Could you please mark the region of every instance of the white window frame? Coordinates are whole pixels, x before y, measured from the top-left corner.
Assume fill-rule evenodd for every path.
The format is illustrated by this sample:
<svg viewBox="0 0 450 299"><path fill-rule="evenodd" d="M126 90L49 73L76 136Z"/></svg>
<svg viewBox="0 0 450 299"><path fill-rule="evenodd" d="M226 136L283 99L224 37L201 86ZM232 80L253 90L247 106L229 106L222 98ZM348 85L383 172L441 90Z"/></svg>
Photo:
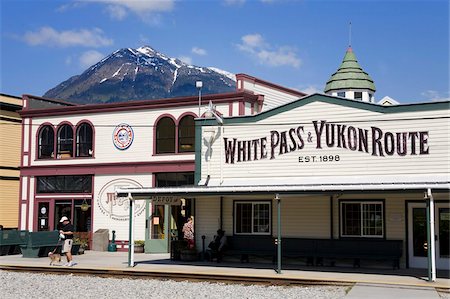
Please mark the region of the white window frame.
<svg viewBox="0 0 450 299"><path fill-rule="evenodd" d="M339 214L340 212L340 237L351 237L372 238L384 238L385 234L385 228L384 205L384 201L355 201L349 200L347 201L342 201L338 204L340 204ZM381 224L382 234L380 235L364 235L364 212L363 205L371 205L376 204L381 206L381 212L382 226ZM360 204L360 235L344 235L344 220L343 205L346 204Z"/></svg>
<svg viewBox="0 0 450 299"><path fill-rule="evenodd" d="M272 202L270 201L246 201L236 200L235 202L234 200L233 212L234 224L233 226L235 235L271 235L272 229ZM251 232L239 233L237 233L237 221L236 208L238 204L252 204L252 207ZM268 218L269 226L269 231L267 232L254 232L254 209L255 205L257 205L260 204L268 205L269 209L269 220Z"/></svg>

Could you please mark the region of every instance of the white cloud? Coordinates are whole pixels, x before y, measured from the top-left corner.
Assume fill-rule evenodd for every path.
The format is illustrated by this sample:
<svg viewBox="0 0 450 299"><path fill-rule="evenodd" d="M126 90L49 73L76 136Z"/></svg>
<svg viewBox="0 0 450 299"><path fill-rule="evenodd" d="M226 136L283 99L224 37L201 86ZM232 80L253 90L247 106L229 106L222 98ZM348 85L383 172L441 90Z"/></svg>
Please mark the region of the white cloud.
<svg viewBox="0 0 450 299"><path fill-rule="evenodd" d="M299 90L304 93L308 94L319 93L323 93L323 87L324 86L320 87L317 85L310 85L306 86L302 86L297 90Z"/></svg>
<svg viewBox="0 0 450 299"><path fill-rule="evenodd" d="M231 6L234 5L242 5L247 1L245 0L224 0L224 4L227 5Z"/></svg>
<svg viewBox="0 0 450 299"><path fill-rule="evenodd" d="M247 49L250 50L253 48L259 47L260 48L266 47L268 46L264 41L263 37L259 34L251 34L241 37L241 38L243 42L242 46Z"/></svg>
<svg viewBox="0 0 450 299"><path fill-rule="evenodd" d="M23 40L28 44L33 46L44 45L62 47L78 46L91 47L98 47L107 46L113 44L113 40L104 36L103 32L100 28L95 28L91 30L84 29L78 30L57 31L51 27L43 27L37 31L33 32L30 31L25 33Z"/></svg>
<svg viewBox="0 0 450 299"><path fill-rule="evenodd" d="M275 47L272 46L264 40L264 38L259 34L249 34L241 37L242 43L237 45L238 49L242 51L250 54L251 56L256 58L259 63L263 65L274 66L292 66L296 68L300 67L301 63L300 59L297 55L295 48L287 46Z"/></svg>
<svg viewBox="0 0 450 299"><path fill-rule="evenodd" d="M60 13L64 13L70 10L78 8L83 6L84 4L81 2L70 2L72 3L67 3L62 5L58 7L57 7L55 11Z"/></svg>
<svg viewBox="0 0 450 299"><path fill-rule="evenodd" d="M125 8L121 6L115 5L111 5L107 7L107 11L108 11L111 18L117 20L122 20L127 16L127 12Z"/></svg>
<svg viewBox="0 0 450 299"><path fill-rule="evenodd" d="M450 101L450 92L444 92L444 94L442 94L439 92L435 90L427 90L423 92L422 91L421 95L430 101Z"/></svg>
<svg viewBox="0 0 450 299"><path fill-rule="evenodd" d="M79 58L80 65L82 68L86 68L95 64L101 60L104 56L103 54L97 51L93 50L91 50L84 52Z"/></svg>
<svg viewBox="0 0 450 299"><path fill-rule="evenodd" d="M187 64L193 65L192 64L192 58L187 56L179 56L178 59Z"/></svg>
<svg viewBox="0 0 450 299"><path fill-rule="evenodd" d="M192 53L202 56L207 55L207 54L206 50L202 49L203 48L193 47L191 51Z"/></svg>
<svg viewBox="0 0 450 299"><path fill-rule="evenodd" d="M99 3L107 5L107 11L112 19L121 20L130 12L135 14L139 16L142 20L147 21L157 22L158 18L154 16L154 14L173 11L175 0L108 0L78 0L84 2L92 2Z"/></svg>

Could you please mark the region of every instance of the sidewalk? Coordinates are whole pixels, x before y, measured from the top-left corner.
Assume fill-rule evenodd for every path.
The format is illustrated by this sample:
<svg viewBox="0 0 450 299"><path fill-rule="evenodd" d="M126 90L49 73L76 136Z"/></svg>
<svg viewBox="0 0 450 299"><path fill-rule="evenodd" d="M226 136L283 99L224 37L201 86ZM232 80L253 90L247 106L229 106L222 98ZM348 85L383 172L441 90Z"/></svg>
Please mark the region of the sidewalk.
<svg viewBox="0 0 450 299"><path fill-rule="evenodd" d="M83 255L74 256L74 262L78 263L73 267L49 266L50 259L46 258L23 258L22 255L0 256L0 269L7 269L11 267L23 267L33 269L64 271L96 274L101 273L122 275L156 277L177 277L187 279L198 279L227 280L253 282L258 282L270 281L275 284L325 284L356 285L349 294L348 298L371 298L367 296L380 292L376 298L390 298L379 294L395 294L396 290L417 290L413 288L427 290L438 288L450 291L450 281L448 272L439 273L436 282L428 282L426 269L406 269L395 270L385 269L364 269L329 267L286 266L280 275L275 272L272 264L221 263L203 262L189 262L171 261L168 254L135 254L136 266L131 268L127 266L128 257L126 252L103 252L88 251ZM363 292L364 296L362 297L359 292ZM396 295L396 299L403 298ZM382 289L377 285L383 285Z"/></svg>
<svg viewBox="0 0 450 299"><path fill-rule="evenodd" d="M379 298L388 299L440 299L441 298L435 288L431 287L421 287L401 286L397 286L377 284L365 284L357 283L350 291L345 298L348 299L359 299L363 298L368 299L377 299Z"/></svg>

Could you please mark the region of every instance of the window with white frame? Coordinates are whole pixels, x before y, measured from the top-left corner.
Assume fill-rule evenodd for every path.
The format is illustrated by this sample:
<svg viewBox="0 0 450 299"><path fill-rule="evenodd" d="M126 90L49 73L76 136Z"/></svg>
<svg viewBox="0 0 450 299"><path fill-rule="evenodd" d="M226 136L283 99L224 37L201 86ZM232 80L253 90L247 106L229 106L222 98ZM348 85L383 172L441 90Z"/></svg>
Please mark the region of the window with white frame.
<svg viewBox="0 0 450 299"><path fill-rule="evenodd" d="M383 202L379 201L374 202L342 201L340 205L341 233L341 237L384 237L384 225Z"/></svg>
<svg viewBox="0 0 450 299"><path fill-rule="evenodd" d="M234 220L235 234L256 234L267 235L271 233L271 201L236 201L234 204Z"/></svg>

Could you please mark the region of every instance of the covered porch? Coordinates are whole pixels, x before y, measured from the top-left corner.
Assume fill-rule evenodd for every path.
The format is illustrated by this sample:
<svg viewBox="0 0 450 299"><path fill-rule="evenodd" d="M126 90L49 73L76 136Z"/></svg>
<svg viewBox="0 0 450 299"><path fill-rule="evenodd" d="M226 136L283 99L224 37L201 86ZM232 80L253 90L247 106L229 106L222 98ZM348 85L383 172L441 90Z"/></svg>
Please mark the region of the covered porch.
<svg viewBox="0 0 450 299"><path fill-rule="evenodd" d="M247 239L250 243L254 240L266 239L264 246L273 252L273 265L270 256L266 263L279 274L293 266L310 267L333 266L337 263L342 269L360 265L356 269L378 269L383 258L372 258L374 251L369 248L375 246L391 252L392 242L400 243L400 256L398 265L401 269L414 268L411 257L414 250L411 216L412 207L418 204L426 209L426 240L422 242L427 256L420 256L421 261L425 263L429 281L436 281L436 265L436 241L429 236L435 235L435 203L439 203L445 209L448 205L448 187L441 184L388 184L379 184L329 184L250 186L227 186L213 187L207 186L160 188L124 188L117 190L118 197L128 197L130 206L130 244L134 244L133 206L136 200L160 199L165 197L169 199L187 197L196 199L196 216L195 223L197 248L200 253L204 253L205 248L218 228L225 230L230 239ZM343 217L347 217L348 209L361 207L361 214L365 213L381 220L381 225L368 225L364 228L364 219L358 219L362 224L359 229L371 230L375 238L362 235L357 238L346 236L353 229ZM259 227L250 234L242 233L242 224L237 220L237 216L246 207L252 207L252 213L258 208L260 213L269 212L267 219L259 219ZM328 247L328 255L312 255L313 259L311 263L309 254L292 255L292 251L297 252L303 251L309 239L316 245L309 250L314 251ZM128 254L128 266L135 267L134 249L131 245ZM358 246L359 256L344 256L354 246ZM256 253L261 246L257 245L252 248ZM302 263L296 263L298 257L304 258ZM261 229L263 225L269 225L269 230ZM391 264L385 264L383 269L389 269ZM361 258L365 263L361 266ZM367 264L366 260L374 260ZM381 233L375 231L381 228ZM445 264L449 259L444 259Z"/></svg>

